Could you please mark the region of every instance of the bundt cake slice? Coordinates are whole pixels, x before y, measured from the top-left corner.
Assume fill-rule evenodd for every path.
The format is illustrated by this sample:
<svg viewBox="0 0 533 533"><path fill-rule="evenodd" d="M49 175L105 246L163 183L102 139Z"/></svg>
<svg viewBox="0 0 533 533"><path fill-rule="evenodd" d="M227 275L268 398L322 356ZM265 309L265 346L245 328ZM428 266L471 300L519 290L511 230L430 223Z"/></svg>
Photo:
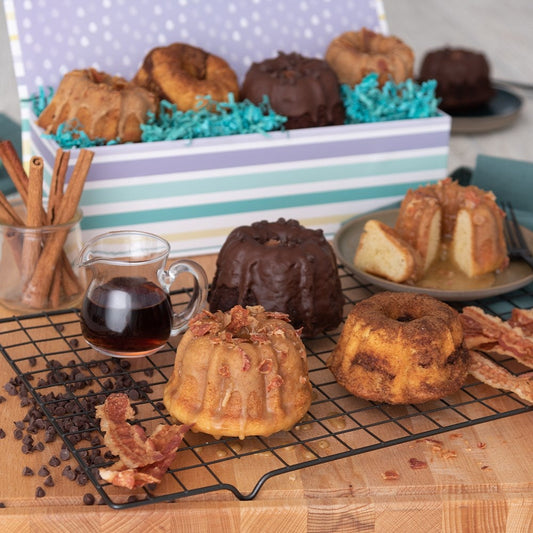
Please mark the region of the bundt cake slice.
<svg viewBox="0 0 533 533"><path fill-rule="evenodd" d="M397 283L402 283L409 280L416 281L422 274L422 259L418 251L400 237L394 229L375 219L371 219L366 222L355 254L354 261L355 266L364 271L390 280Z"/></svg>

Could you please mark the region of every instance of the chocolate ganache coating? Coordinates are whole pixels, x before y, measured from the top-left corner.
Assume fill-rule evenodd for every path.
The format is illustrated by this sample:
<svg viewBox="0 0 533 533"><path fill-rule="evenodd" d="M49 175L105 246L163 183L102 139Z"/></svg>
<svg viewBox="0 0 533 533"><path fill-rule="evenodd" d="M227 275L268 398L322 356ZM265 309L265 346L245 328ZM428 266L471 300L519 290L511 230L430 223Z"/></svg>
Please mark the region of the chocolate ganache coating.
<svg viewBox="0 0 533 533"><path fill-rule="evenodd" d="M279 51L277 58L267 59L261 62L252 64L245 77L241 90L241 97L258 105L266 94L274 111L288 118L285 129L291 129L344 124L345 110L340 94L339 83L336 75L326 61L320 59L305 57L297 53L286 54Z"/></svg>
<svg viewBox="0 0 533 533"><path fill-rule="evenodd" d="M236 228L229 234L218 256L215 276L208 297L211 313L219 310L226 311L237 305L248 306L261 305L268 311L276 311L288 314L294 328L303 328L302 335L310 337L315 336L321 332L338 326L342 319L344 301L334 251L325 238L322 230L307 229L294 220L279 219L275 222L262 221Z"/></svg>

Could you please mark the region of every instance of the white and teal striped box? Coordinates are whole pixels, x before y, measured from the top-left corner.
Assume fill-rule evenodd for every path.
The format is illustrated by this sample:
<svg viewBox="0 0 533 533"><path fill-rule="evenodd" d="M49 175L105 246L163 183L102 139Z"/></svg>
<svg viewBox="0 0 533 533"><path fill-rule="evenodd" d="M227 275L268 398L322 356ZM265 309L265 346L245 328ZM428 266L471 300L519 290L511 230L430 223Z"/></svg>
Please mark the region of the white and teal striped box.
<svg viewBox="0 0 533 533"><path fill-rule="evenodd" d="M97 147L81 202L84 215L82 230L85 239L109 230L129 228L153 232L169 240L174 255L194 255L217 251L230 231L236 226L264 219L273 220L281 217L298 219L305 226L322 228L328 237L332 237L342 223L355 216L396 202L412 187L442 179L446 174L451 117L443 115L439 117L347 126L338 126L277 132L267 135L255 134L203 139ZM31 151L43 155L48 181L52 171L57 145L42 135L42 131L30 120ZM70 166L75 165L77 150L72 150Z"/></svg>

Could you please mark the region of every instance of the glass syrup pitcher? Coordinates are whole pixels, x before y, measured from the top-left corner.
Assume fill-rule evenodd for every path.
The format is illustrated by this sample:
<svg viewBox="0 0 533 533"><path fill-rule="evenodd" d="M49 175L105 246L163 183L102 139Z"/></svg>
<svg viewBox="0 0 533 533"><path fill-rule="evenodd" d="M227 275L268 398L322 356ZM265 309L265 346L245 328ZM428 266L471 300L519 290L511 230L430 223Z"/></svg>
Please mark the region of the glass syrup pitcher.
<svg viewBox="0 0 533 533"><path fill-rule="evenodd" d="M139 231L113 231L98 236L88 241L80 252L79 266L91 270L92 278L83 299L80 313L82 334L89 345L98 351L110 356L135 358L153 354L165 345L168 339L186 329L189 319L201 310L206 300L208 286L207 277L202 267L194 261L183 259L176 260L166 268L170 247L166 240L156 235ZM194 284L190 300L184 310L176 314L172 308L169 292L174 281L182 272L192 275Z"/></svg>

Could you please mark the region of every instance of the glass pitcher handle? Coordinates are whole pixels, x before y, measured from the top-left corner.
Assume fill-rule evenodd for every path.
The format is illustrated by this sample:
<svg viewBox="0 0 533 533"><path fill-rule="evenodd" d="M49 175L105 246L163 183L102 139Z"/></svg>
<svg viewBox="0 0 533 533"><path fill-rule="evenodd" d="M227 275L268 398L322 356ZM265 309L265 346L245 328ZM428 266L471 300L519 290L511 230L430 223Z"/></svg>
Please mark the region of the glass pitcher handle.
<svg viewBox="0 0 533 533"><path fill-rule="evenodd" d="M193 276L194 284L190 300L185 308L179 312L173 314L173 323L171 332L171 336L177 335L187 328L188 321L202 309L206 301L208 288L207 276L204 270L199 264L194 261L185 259L181 259L172 263L167 270L160 270L158 274L159 280L164 290L168 293L175 279L182 273L189 273Z"/></svg>

